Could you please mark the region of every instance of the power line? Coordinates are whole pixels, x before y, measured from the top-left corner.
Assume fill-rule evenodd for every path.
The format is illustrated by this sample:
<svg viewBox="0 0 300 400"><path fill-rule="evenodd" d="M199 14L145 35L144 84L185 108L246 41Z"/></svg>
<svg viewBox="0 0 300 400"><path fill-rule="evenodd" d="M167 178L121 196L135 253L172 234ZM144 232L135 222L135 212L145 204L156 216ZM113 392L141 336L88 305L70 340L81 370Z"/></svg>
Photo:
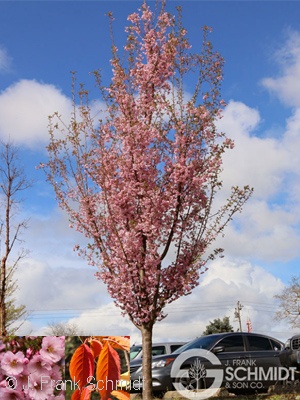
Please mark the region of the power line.
<svg viewBox="0 0 300 400"><path fill-rule="evenodd" d="M55 315L51 315L52 318L58 318L74 316L74 317L79 315L83 312L87 312L91 315L95 315L100 314L106 316L120 315L120 312L116 310L114 311L112 310L108 313L102 312L105 310L98 310L94 308L88 307L83 308L78 308L74 309L70 308L42 309L28 309L29 314L33 314L28 318L33 319L41 319L51 316L48 314L57 314ZM171 306L169 310L165 309L166 314L173 314L197 312L201 312L219 310L227 310L231 308L234 309L236 305L232 302L208 302L201 305L196 305L192 306L186 305L175 306ZM256 311L268 312L275 313L274 304L268 303L260 303L245 301L243 301L243 306L247 308L251 307Z"/></svg>

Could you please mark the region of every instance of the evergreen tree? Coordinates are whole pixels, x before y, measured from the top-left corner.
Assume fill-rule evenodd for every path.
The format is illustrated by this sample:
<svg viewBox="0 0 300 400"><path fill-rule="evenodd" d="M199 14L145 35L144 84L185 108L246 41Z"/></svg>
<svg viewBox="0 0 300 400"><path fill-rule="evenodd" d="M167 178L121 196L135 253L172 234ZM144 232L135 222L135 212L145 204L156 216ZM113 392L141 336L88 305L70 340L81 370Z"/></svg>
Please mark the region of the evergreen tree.
<svg viewBox="0 0 300 400"><path fill-rule="evenodd" d="M234 330L230 323L229 317L225 316L222 320L219 318L214 319L214 320L209 322L209 323L206 327L205 332L204 330L203 335L207 335L216 333L229 332L234 332Z"/></svg>

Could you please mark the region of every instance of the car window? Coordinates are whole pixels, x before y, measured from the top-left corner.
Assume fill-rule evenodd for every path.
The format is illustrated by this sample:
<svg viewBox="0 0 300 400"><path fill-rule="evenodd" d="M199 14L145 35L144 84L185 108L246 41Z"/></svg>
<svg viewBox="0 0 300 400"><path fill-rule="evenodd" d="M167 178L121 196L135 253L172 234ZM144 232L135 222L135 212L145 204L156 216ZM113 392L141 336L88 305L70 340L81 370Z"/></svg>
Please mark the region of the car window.
<svg viewBox="0 0 300 400"><path fill-rule="evenodd" d="M132 346L130 350L130 360L132 360L138 356L138 355L142 350L142 346Z"/></svg>
<svg viewBox="0 0 300 400"><path fill-rule="evenodd" d="M219 347L220 346L224 347L224 352L233 352L244 351L244 343L242 335L235 335L233 336L229 336L224 338L220 341L217 343L215 347Z"/></svg>
<svg viewBox="0 0 300 400"><path fill-rule="evenodd" d="M162 355L166 353L165 346L156 346L152 348L152 356Z"/></svg>
<svg viewBox="0 0 300 400"><path fill-rule="evenodd" d="M273 350L277 350L278 351L282 349L283 347L281 343L276 341L277 340L270 339L270 340Z"/></svg>
<svg viewBox="0 0 300 400"><path fill-rule="evenodd" d="M203 336L185 344L174 351L174 354L179 354L187 350L200 348L201 349L210 349L213 345L219 336L217 335L218 336L211 334L213 335Z"/></svg>
<svg viewBox="0 0 300 400"><path fill-rule="evenodd" d="M269 338L258 336L248 336L249 350L252 351L264 351L273 350L273 348Z"/></svg>
<svg viewBox="0 0 300 400"><path fill-rule="evenodd" d="M171 352L172 352L176 350L183 345L179 344L177 345L172 345L170 346Z"/></svg>

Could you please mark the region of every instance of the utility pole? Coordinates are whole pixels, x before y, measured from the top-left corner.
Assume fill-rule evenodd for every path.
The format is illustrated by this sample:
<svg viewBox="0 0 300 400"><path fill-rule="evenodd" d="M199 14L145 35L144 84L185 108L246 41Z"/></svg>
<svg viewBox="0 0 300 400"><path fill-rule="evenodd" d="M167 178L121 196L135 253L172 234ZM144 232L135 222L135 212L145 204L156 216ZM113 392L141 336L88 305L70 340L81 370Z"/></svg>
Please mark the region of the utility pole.
<svg viewBox="0 0 300 400"><path fill-rule="evenodd" d="M236 309L235 307L235 312L234 314L236 319L238 320L239 324L239 331L242 332L241 314L241 311L243 307L243 304L242 306L239 300L237 303Z"/></svg>

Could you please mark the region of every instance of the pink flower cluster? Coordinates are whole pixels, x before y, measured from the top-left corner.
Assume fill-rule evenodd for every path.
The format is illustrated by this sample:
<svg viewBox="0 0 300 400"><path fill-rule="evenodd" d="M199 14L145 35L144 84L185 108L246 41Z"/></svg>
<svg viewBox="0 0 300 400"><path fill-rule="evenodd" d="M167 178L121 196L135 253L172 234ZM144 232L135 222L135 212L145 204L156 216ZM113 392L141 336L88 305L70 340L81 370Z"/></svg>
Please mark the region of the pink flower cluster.
<svg viewBox="0 0 300 400"><path fill-rule="evenodd" d="M65 349L64 337L54 337L47 336L43 337L15 337L7 343L0 341L0 396L1 400L23 400L27 399L34 400L49 400L53 399L60 400L64 400L64 390L62 376L62 369L64 361Z"/></svg>

